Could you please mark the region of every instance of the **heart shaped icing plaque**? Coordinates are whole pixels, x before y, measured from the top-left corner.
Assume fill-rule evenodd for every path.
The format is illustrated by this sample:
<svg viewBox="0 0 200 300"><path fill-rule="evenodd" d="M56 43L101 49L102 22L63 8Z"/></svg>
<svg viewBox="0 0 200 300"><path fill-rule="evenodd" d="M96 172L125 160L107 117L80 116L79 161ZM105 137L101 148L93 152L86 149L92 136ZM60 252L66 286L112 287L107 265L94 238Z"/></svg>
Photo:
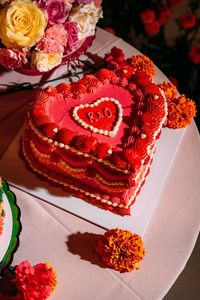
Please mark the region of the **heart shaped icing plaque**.
<svg viewBox="0 0 200 300"><path fill-rule="evenodd" d="M103 98L103 97L96 101L91 104L81 104L74 107L72 115L75 121L81 125L85 129L87 129L95 133L97 133L112 137L116 135L122 120L123 112L122 107L118 100L111 98L107 97Z"/></svg>
<svg viewBox="0 0 200 300"><path fill-rule="evenodd" d="M159 139L162 126L165 122L167 113L166 102L157 85L153 83L150 77L142 72L128 76L124 73L118 75L112 71L105 69L101 69L94 75L88 74L75 83L63 83L55 87L49 87L39 92L30 107L24 135L22 139L22 154L30 167L49 181L63 187L67 192L92 204L122 215L130 215L130 209L141 189L149 172L157 140Z"/></svg>

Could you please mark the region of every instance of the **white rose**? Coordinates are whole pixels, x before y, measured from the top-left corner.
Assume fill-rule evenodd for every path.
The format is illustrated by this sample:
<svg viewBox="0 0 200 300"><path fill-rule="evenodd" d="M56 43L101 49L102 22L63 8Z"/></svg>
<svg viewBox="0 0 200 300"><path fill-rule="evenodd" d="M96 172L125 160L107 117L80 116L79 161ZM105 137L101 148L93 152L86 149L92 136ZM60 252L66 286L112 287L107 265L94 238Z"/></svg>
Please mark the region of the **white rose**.
<svg viewBox="0 0 200 300"><path fill-rule="evenodd" d="M31 59L31 65L36 68L41 72L46 72L61 64L62 60L63 54L59 52L51 54L45 52L33 51Z"/></svg>
<svg viewBox="0 0 200 300"><path fill-rule="evenodd" d="M78 33L78 39L81 40L86 38L87 37L95 34L95 30L96 24L98 21L102 16L102 11L101 7L97 7L92 1L91 3L83 6L79 5L80 6L75 6L71 11L69 16L69 20L77 23Z"/></svg>

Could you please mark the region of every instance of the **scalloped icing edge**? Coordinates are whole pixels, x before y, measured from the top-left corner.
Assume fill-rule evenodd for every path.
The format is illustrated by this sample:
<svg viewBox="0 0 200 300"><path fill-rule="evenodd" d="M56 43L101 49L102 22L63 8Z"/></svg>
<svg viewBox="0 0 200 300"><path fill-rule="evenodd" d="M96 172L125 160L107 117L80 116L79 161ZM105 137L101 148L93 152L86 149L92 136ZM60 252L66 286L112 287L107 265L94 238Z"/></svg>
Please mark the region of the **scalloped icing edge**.
<svg viewBox="0 0 200 300"><path fill-rule="evenodd" d="M1 262L0 263L0 274L4 268L9 264L10 264L13 259L14 252L15 252L18 247L19 243L19 235L21 231L22 225L21 227L20 216L21 215L20 210L16 203L16 198L15 194L11 191L7 182L3 179L2 182L2 186L3 192L4 192L11 207L13 224L12 233L11 239L7 250Z"/></svg>

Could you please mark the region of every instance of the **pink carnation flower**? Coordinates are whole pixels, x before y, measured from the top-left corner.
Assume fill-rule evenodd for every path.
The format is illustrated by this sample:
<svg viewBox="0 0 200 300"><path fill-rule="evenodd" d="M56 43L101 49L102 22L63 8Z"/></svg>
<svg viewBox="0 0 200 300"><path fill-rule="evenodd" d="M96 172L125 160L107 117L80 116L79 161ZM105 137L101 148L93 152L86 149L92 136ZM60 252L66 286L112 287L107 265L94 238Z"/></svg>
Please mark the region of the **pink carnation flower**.
<svg viewBox="0 0 200 300"><path fill-rule="evenodd" d="M70 1L64 0L37 0L38 3L40 7L46 10L48 17L48 23L52 25L54 24L63 23L65 22L72 7Z"/></svg>
<svg viewBox="0 0 200 300"><path fill-rule="evenodd" d="M21 51L17 49L2 48L1 50L0 48L0 65L1 65L7 69L14 69L22 67L25 63L27 63L26 55Z"/></svg>
<svg viewBox="0 0 200 300"><path fill-rule="evenodd" d="M36 50L42 51L45 52L52 54L58 52L64 53L64 47L67 43L68 39L68 34L66 29L65 31L65 28L63 24L57 24L50 27L46 30L45 36L41 39L37 45Z"/></svg>
<svg viewBox="0 0 200 300"><path fill-rule="evenodd" d="M22 292L24 299L39 300L37 299L43 300L47 299L54 290L56 285L56 276L55 272L49 264L45 263L41 263L36 265L32 267L29 263L28 261L23 261L16 267L15 272L15 283L17 288L19 292Z"/></svg>
<svg viewBox="0 0 200 300"><path fill-rule="evenodd" d="M77 49L78 47L78 32L77 23L75 22L68 22L64 25L68 35L68 40L66 45L65 48L64 52L67 54Z"/></svg>

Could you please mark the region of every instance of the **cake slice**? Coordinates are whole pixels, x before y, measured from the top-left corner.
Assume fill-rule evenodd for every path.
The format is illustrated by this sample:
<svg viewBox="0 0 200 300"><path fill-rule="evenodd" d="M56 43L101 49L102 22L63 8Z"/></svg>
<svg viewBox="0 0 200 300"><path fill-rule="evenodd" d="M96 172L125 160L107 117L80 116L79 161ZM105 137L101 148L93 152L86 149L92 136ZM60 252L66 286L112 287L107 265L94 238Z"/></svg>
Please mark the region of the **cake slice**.
<svg viewBox="0 0 200 300"><path fill-rule="evenodd" d="M23 156L32 170L41 175L49 181L58 184L74 196L81 198L94 205L122 215L129 215L131 206L138 195L148 173L156 147L156 143L160 136L161 129L166 119L167 108L166 101L157 85L153 83L150 77L143 72L139 72L127 78L122 75L120 76L108 69L101 69L94 75L88 74L75 83L62 83L55 87L49 87L38 91L29 109L25 132L21 143Z"/></svg>

